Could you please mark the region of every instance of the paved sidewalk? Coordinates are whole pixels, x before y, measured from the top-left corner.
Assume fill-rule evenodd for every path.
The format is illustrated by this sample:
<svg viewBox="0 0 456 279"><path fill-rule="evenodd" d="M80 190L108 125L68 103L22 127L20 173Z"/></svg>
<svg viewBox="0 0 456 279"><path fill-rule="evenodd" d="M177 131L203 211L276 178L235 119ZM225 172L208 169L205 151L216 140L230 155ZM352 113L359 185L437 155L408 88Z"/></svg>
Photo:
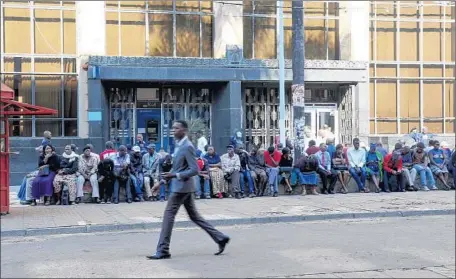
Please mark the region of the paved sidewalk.
<svg viewBox="0 0 456 279"><path fill-rule="evenodd" d="M293 196L246 198L241 200L229 199L220 200L216 199L196 201L197 207L206 219L211 220L214 225L236 225L258 223L294 222L310 220L344 219L386 217L401 217L427 215L444 215L455 214L455 191L434 191L432 192L418 192L369 194L357 193L343 195ZM11 206L10 214L1 217L1 233L2 237L96 232L160 228L162 216L166 203L160 202L144 202L129 204L123 203L116 205L81 204L72 206ZM193 226L182 207L176 219L176 226L181 227Z"/></svg>

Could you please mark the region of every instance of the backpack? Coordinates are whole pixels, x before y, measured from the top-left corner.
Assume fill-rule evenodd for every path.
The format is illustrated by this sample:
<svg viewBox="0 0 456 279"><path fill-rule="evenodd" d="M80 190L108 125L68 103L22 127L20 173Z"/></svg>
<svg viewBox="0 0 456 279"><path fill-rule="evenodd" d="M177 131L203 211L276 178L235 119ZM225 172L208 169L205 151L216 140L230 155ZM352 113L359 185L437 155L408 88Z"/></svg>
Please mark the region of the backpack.
<svg viewBox="0 0 456 279"><path fill-rule="evenodd" d="M311 155L304 158L303 157L304 163L304 168L299 171L303 172L307 172L316 171L318 168L318 160L316 156L315 155Z"/></svg>

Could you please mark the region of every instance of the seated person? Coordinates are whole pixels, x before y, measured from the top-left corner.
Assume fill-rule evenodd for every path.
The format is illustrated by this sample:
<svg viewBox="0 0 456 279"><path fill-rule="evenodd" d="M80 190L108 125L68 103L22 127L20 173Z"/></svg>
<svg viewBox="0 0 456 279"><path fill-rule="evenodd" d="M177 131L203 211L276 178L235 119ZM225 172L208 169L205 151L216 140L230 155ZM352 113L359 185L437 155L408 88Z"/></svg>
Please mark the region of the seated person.
<svg viewBox="0 0 456 279"><path fill-rule="evenodd" d="M318 182L317 179L318 159L314 155L310 156L302 155L296 162L294 166L294 171L297 175L300 181L301 185L303 185L303 191L302 195L306 195L306 187L310 187L311 194L318 195L318 192L316 190Z"/></svg>
<svg viewBox="0 0 456 279"><path fill-rule="evenodd" d="M61 201L61 197L62 191L66 185L68 191L69 197L68 201L71 206L75 202L76 198L77 187L76 183L77 179L76 173L78 172L78 162L79 156L72 150L70 145L67 145L63 154L60 159L60 169L55 176L53 184L54 188L54 192L56 196L56 205L60 205Z"/></svg>
<svg viewBox="0 0 456 279"><path fill-rule="evenodd" d="M456 149L455 149L452 154L451 158L451 162L453 173L452 172L453 178L453 187L451 188L455 189L456 185Z"/></svg>
<svg viewBox="0 0 456 279"><path fill-rule="evenodd" d="M207 151L203 158L207 161L209 169L209 174L213 189L213 192L216 197L220 199L223 198L223 193L228 193L228 182L224 178L224 173L221 167L221 159L219 155L215 152L215 148L212 146L208 146Z"/></svg>
<svg viewBox="0 0 456 279"><path fill-rule="evenodd" d="M402 143L396 143L395 150L391 153L385 156L383 165L384 173L384 192L391 192L392 188L389 186L389 182L390 178L394 176L396 178L397 186L397 190L400 192L405 192L403 183L402 164Z"/></svg>
<svg viewBox="0 0 456 279"><path fill-rule="evenodd" d="M286 188L286 192L290 194L293 192L290 181L292 170L293 172L293 159L290 154L291 150L287 147L282 149L282 155L279 164L279 177L285 182Z"/></svg>
<svg viewBox="0 0 456 279"><path fill-rule="evenodd" d="M132 203L131 183L130 174L130 157L127 151L127 147L123 145L119 146L117 154L111 157L113 161L114 165L114 172L115 178L113 198L115 204L118 204L119 202L120 187L125 187L126 191L126 197L127 203Z"/></svg>
<svg viewBox="0 0 456 279"><path fill-rule="evenodd" d="M173 165L172 160L172 156L169 154L164 157L160 159L158 166L158 171L159 175L158 176L159 194L159 200L163 202L167 199L166 192L166 187L170 187L171 180L168 180L163 178L163 174L171 171ZM157 193L154 191L152 191L152 196L153 194L154 199L156 199Z"/></svg>
<svg viewBox="0 0 456 279"><path fill-rule="evenodd" d="M418 191L418 188L414 186L414 181L415 183L417 173L416 169L413 168L412 156L412 152L408 146L404 146L402 150L402 159L403 165L402 169L403 175L405 179L406 184L406 188L404 188L408 191Z"/></svg>
<svg viewBox="0 0 456 279"><path fill-rule="evenodd" d="M244 145L239 143L237 152L239 156L240 160L241 167L240 172L240 183L241 193L242 197L244 197L245 185L245 181L247 180L249 188L249 197L252 198L256 196L255 191L254 182L250 171L251 169L249 165L249 156L248 152L244 149Z"/></svg>
<svg viewBox="0 0 456 279"><path fill-rule="evenodd" d="M362 192L369 193L369 188L365 187L366 177L365 162L366 164L366 151L362 148L360 148L360 140L357 138L353 138L353 147L349 148L347 152L348 161L350 166L349 171L350 174L356 182L358 186L359 191Z"/></svg>
<svg viewBox="0 0 456 279"><path fill-rule="evenodd" d="M320 143L320 150L315 155L318 160L318 167L317 172L319 175L322 182L322 187L321 194L334 194L334 187L337 181L337 176L332 173L331 168L331 158L329 152L327 151L327 147L325 143ZM328 177L330 181L329 188L328 185Z"/></svg>
<svg viewBox="0 0 456 279"><path fill-rule="evenodd" d="M250 171L253 181L257 183L256 195L259 196L263 196L266 186L268 182L268 177L266 171L266 167L264 163L264 160L259 152L256 148L253 148L250 153L249 160Z"/></svg>
<svg viewBox="0 0 456 279"><path fill-rule="evenodd" d="M305 151L308 156L316 154L320 150L318 146L316 146L316 144L315 140L310 140L308 144L308 148L305 150L307 151Z"/></svg>
<svg viewBox="0 0 456 279"><path fill-rule="evenodd" d="M37 205L37 199L44 197L44 206L50 206L50 200L53 194L53 181L57 172L60 168L60 160L59 156L55 152L55 148L51 145L43 145L43 152L39 159L39 168L38 173L32 183L32 205L35 206Z"/></svg>
<svg viewBox="0 0 456 279"><path fill-rule="evenodd" d="M447 163L444 151L440 148L440 142L436 140L435 139L433 148L428 151L430 162L430 166L431 170L436 177L443 183L445 191L446 190L450 190L451 188L448 184L448 176L449 172L447 167Z"/></svg>
<svg viewBox="0 0 456 279"><path fill-rule="evenodd" d="M278 182L279 166L280 160L282 155L281 152L275 149L274 146L270 146L264 153L264 160L266 167L266 171L268 175L268 184L270 192L273 196L273 197L277 197L278 195Z"/></svg>
<svg viewBox="0 0 456 279"><path fill-rule="evenodd" d="M382 179L382 172L383 158L382 154L378 151L377 152L377 148L376 144L372 143L371 142L369 151L367 152L366 159L366 171L367 175L371 178L375 186L375 192L378 193L380 192L380 182Z"/></svg>
<svg viewBox="0 0 456 279"><path fill-rule="evenodd" d="M114 188L114 186L116 179L114 171L114 161L106 157L99 163L98 168L98 177L100 196L101 203L104 204L104 203L111 204Z"/></svg>
<svg viewBox="0 0 456 279"><path fill-rule="evenodd" d="M348 165L348 161L346 156L344 152L344 148L342 144L338 144L332 157L332 172L338 177L339 181L341 184L341 186L338 192L344 194L348 193L347 186L349 178Z"/></svg>
<svg viewBox="0 0 456 279"><path fill-rule="evenodd" d="M227 145L227 153L221 156L221 162L222 170L224 173L224 177L228 182L231 186L230 188L230 192L233 192L236 199L241 199L240 178L240 171L241 167L239 155L235 154L233 145Z"/></svg>
<svg viewBox="0 0 456 279"><path fill-rule="evenodd" d="M413 167L420 176L421 186L421 190L426 191L433 190L437 190L436 183L431 170L429 167L429 156L425 150L425 146L423 142L418 142L415 150L412 154L412 159Z"/></svg>
<svg viewBox="0 0 456 279"><path fill-rule="evenodd" d="M154 149L156 148L154 144L149 144L147 147L147 154L143 155L142 162L144 178L144 186L147 200L152 201L153 199L151 188L154 184L158 182L158 170L159 164L161 157L159 153Z"/></svg>
<svg viewBox="0 0 456 279"><path fill-rule="evenodd" d="M198 176L195 176L196 182L195 184L197 188L196 191L196 199L200 199L202 194L202 191L204 191L204 195L206 199L210 199L211 197L210 181L209 172L209 166L207 161L203 158L202 157L202 151L197 149L196 152L196 156L197 164L199 169L199 173ZM203 185L203 189L201 189L202 187L201 186Z"/></svg>
<svg viewBox="0 0 456 279"><path fill-rule="evenodd" d="M134 201L139 202L143 202L144 200L143 196L142 189L144 182L143 168L142 161L142 157L141 148L138 146L134 146L132 149L132 153L130 157L130 177L133 183L133 184L135 191L136 197L135 195Z"/></svg>
<svg viewBox="0 0 456 279"><path fill-rule="evenodd" d="M92 189L92 201L99 204L99 191L97 175L98 165L98 158L91 150L90 146L86 145L83 149L83 154L79 158L78 162L79 166L78 167L77 190L77 194L76 203L81 202L81 199L84 195L83 188L86 181L90 182Z"/></svg>

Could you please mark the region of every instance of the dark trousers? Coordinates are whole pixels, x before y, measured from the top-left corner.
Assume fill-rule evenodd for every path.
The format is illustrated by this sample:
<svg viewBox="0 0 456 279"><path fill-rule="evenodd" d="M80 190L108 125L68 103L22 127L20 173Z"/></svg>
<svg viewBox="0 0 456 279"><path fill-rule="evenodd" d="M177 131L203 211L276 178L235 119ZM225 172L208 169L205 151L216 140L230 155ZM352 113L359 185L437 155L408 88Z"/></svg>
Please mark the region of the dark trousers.
<svg viewBox="0 0 456 279"><path fill-rule="evenodd" d="M126 177L125 179L118 177L115 180L114 187L114 191L113 196L114 200L118 201L119 199L119 195L120 187L124 187L123 186L127 189L126 190L127 199L132 199L131 185L131 181L130 177Z"/></svg>
<svg viewBox="0 0 456 279"><path fill-rule="evenodd" d="M216 243L223 241L226 237L224 234L217 230L211 225L203 219L203 218L198 212L195 206L193 193L172 193L169 197L167 205L164 214L160 236L160 238L157 247L157 252L165 254L169 253L169 250L172 232L175 220L175 217L181 205L184 205L189 217L194 223L207 232Z"/></svg>
<svg viewBox="0 0 456 279"><path fill-rule="evenodd" d="M104 179L99 184L100 199L108 199L112 198L112 194L113 194L115 180L114 176L110 177L104 177Z"/></svg>
<svg viewBox="0 0 456 279"><path fill-rule="evenodd" d="M323 170L319 168L317 171L317 172L319 175L322 182L322 186L323 186L322 190L323 192L328 191L334 191L334 187L337 181L337 176L331 172L332 173L327 173ZM328 189L328 187L328 177L330 180L330 184Z"/></svg>
<svg viewBox="0 0 456 279"><path fill-rule="evenodd" d="M405 181L403 178L403 174L401 173L399 173L395 175L386 171L384 171L384 176L383 180L384 184L384 191L390 190L391 191L395 190L398 191L402 191L405 187ZM391 178L392 177L396 177L396 183L397 185L395 189L392 188L389 182Z"/></svg>

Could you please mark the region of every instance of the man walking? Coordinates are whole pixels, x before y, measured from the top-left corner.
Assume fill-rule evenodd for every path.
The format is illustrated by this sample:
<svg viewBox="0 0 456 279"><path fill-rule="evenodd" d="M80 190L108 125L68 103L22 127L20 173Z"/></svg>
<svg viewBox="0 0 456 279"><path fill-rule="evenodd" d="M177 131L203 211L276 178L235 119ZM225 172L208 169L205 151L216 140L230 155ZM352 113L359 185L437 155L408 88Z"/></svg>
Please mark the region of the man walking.
<svg viewBox="0 0 456 279"><path fill-rule="evenodd" d="M219 251L214 255L220 255L224 250L230 239L230 238L217 230L203 219L196 209L194 201L194 193L196 189L193 177L198 174L198 166L195 157L195 148L187 137L188 129L188 123L182 120L174 121L173 127L176 144L174 155L174 163L171 172L162 174L165 179L171 179L171 193L164 214L160 238L157 246L157 250L155 254L151 256L147 256L147 259L154 260L167 259L172 258L169 249L172 231L176 215L181 205L184 205L190 219L209 234L214 241L219 245Z"/></svg>

